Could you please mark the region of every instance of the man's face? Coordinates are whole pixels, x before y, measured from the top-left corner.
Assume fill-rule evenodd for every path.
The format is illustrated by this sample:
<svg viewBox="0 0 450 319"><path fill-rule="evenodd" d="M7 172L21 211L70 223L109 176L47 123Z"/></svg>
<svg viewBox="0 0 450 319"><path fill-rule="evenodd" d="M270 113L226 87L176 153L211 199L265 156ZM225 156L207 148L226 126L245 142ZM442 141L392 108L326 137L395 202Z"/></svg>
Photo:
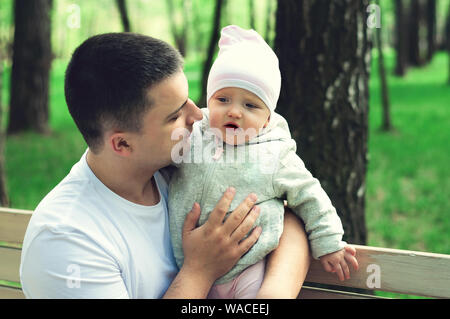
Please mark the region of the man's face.
<svg viewBox="0 0 450 319"><path fill-rule="evenodd" d="M188 96L188 83L184 72L180 71L151 88L148 93L148 97L152 102L152 106L148 112L143 115L142 122L142 126L141 131L135 140L135 155L139 162L143 165L150 162L159 169L172 163L171 156L172 148L183 138L178 136L172 140L172 132L177 129L192 131L194 121L202 120L202 112Z"/></svg>
<svg viewBox="0 0 450 319"><path fill-rule="evenodd" d="M208 107L210 114L210 127L218 129L222 133L222 138L227 144L236 145L248 141L257 135L260 129L267 126L269 122L270 111L262 100L250 91L244 89L233 87L228 87L219 90L213 94L209 101Z"/></svg>

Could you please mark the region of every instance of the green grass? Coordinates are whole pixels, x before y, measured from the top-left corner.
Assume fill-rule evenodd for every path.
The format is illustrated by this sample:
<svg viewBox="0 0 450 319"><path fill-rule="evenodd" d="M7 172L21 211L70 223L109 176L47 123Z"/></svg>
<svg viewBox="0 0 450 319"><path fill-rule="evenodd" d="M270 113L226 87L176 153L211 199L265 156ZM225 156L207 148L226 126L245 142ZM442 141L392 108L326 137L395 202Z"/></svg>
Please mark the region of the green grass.
<svg viewBox="0 0 450 319"><path fill-rule="evenodd" d="M51 77L51 89L50 93L51 105L51 114L50 125L53 132L48 136L41 136L31 132L7 138L5 149L7 184L10 200L10 206L15 208L34 209L39 202L69 171L72 165L78 160L86 146L74 123L71 119L65 103L63 89L63 80L65 64L57 61L53 66ZM6 86L3 95L7 95Z"/></svg>
<svg viewBox="0 0 450 319"><path fill-rule="evenodd" d="M373 60L372 75L370 85L369 164L367 176L366 216L369 239L367 244L376 246L450 254L450 221L448 217L450 192L450 148L448 142L450 138L450 87L447 83L448 79L448 54L441 53L435 56L432 63L423 68L410 69L404 78L399 78L392 75L394 55L386 53L391 107L391 118L395 129L388 133L380 131L381 123L380 84L377 72L377 60ZM412 296L389 293L376 293L385 297L404 298L412 298Z"/></svg>
<svg viewBox="0 0 450 319"><path fill-rule="evenodd" d="M369 153L370 157L367 178L366 214L370 245L450 254L450 221L448 217L450 192L450 148L448 142L450 138L450 87L447 83L448 57L442 53L435 56L431 64L421 69L410 69L405 78L392 77L393 55L387 54L391 103L391 116L395 130L389 133L381 132L381 110L378 73L373 72L371 83ZM376 71L374 60L373 71Z"/></svg>
<svg viewBox="0 0 450 319"><path fill-rule="evenodd" d="M448 216L450 208L450 148L448 142L450 138L450 87L447 83L448 57L445 53L436 54L431 64L419 69L410 69L404 79L392 76L394 57L390 52L386 52L391 102L391 115L395 131L387 133L379 131L381 124L380 86L375 58L373 63L370 86L369 139L369 163L367 175L366 215L369 245L450 254L450 220ZM43 137L32 133L8 137L5 150L7 182L12 208L34 209L41 199L67 174L74 163L78 161L86 146L68 113L63 94L63 80L66 61L55 60L51 75L51 135ZM191 97L195 101L199 94L199 75L198 60L186 61L185 70L189 81ZM8 102L8 70L4 75L3 105ZM384 296L403 298L409 296L380 293Z"/></svg>

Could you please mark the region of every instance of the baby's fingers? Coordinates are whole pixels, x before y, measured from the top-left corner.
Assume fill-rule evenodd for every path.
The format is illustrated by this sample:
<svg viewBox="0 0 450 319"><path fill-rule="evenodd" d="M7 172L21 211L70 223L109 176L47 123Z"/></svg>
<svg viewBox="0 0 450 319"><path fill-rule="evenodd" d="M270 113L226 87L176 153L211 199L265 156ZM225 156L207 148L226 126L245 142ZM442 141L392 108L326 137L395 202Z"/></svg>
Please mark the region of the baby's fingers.
<svg viewBox="0 0 450 319"><path fill-rule="evenodd" d="M354 256L346 254L345 257L344 257L347 262L351 264L354 270L357 271L359 267L358 261L357 260Z"/></svg>
<svg viewBox="0 0 450 319"><path fill-rule="evenodd" d="M334 272L334 268L333 267L328 261L322 259L320 260L322 265L325 270L325 271L330 272Z"/></svg>
<svg viewBox="0 0 450 319"><path fill-rule="evenodd" d="M350 271L348 266L346 262L344 261L346 260L344 260L340 262L341 269L342 269L345 276L345 279L350 279Z"/></svg>
<svg viewBox="0 0 450 319"><path fill-rule="evenodd" d="M354 247L350 246L346 246L344 247L345 251L345 252L349 253L353 256L357 255L356 254L356 249Z"/></svg>
<svg viewBox="0 0 450 319"><path fill-rule="evenodd" d="M342 268L341 264L338 263L334 265L334 269L340 281L344 281L345 280L343 268ZM348 271L348 266L347 269Z"/></svg>

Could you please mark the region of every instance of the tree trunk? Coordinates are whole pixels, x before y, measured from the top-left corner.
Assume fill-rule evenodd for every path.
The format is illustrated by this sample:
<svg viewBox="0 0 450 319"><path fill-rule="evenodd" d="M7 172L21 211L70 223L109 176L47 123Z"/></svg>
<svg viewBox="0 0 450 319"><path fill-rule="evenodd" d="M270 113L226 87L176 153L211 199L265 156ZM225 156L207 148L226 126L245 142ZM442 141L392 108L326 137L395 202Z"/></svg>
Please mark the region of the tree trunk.
<svg viewBox="0 0 450 319"><path fill-rule="evenodd" d="M304 161L306 166L321 183L324 189L330 197L342 221L345 232L344 239L353 244L366 244L367 236L364 211L365 207L365 182L367 158L368 112L370 49L366 21L366 10L369 0L350 1L338 0L331 1L293 0L279 0L276 21L275 49L280 61L280 68L282 76L282 88L277 110L288 120L293 138L297 141L299 155Z"/></svg>
<svg viewBox="0 0 450 319"><path fill-rule="evenodd" d="M22 0L16 0L14 8L15 25L11 79L10 113L9 117L8 134L18 133L29 129L41 133L48 133L49 129L48 124L49 112L48 108L49 100L49 75L52 56L51 52L50 31L50 18L51 0L36 0L32 1Z"/></svg>
<svg viewBox="0 0 450 319"><path fill-rule="evenodd" d="M416 66L422 66L423 62L420 51L420 24L421 20L420 5L420 0L411 0L409 19L409 64Z"/></svg>
<svg viewBox="0 0 450 319"><path fill-rule="evenodd" d="M3 91L3 62L6 55L6 45L0 42L0 206L6 207L9 206L9 202L7 192L5 178L6 174L5 167L4 162L5 164L4 157L4 141L5 141L4 137L3 124L2 126L3 120L2 93Z"/></svg>
<svg viewBox="0 0 450 319"><path fill-rule="evenodd" d="M427 17L427 61L429 62L431 61L436 49L436 0L427 0L427 11L426 9Z"/></svg>
<svg viewBox="0 0 450 319"><path fill-rule="evenodd" d="M266 25L265 34L264 38L266 42L267 43L271 46L272 46L272 42L270 38L270 32L272 28L272 12L273 0L267 0L266 15Z"/></svg>
<svg viewBox="0 0 450 319"><path fill-rule="evenodd" d="M178 30L176 23L175 14L175 8L173 0L166 0L167 7L168 11L168 17L170 22L170 26L171 32L175 42L176 47L182 56L186 56L187 35L187 31L188 25L187 24L188 16L187 18L188 10L188 1L183 1L183 21L182 25L181 30Z"/></svg>
<svg viewBox="0 0 450 319"><path fill-rule="evenodd" d="M249 14L250 24L250 28L254 30L256 30L255 19L255 15L254 0L248 0Z"/></svg>
<svg viewBox="0 0 450 319"><path fill-rule="evenodd" d="M404 76L406 72L407 67L408 53L408 32L407 21L405 13L404 0L395 0L395 8L396 46L396 60L395 75Z"/></svg>
<svg viewBox="0 0 450 319"><path fill-rule="evenodd" d="M213 29L211 35L207 56L207 57L203 66L202 76L201 81L201 95L197 103L199 105L202 107L206 107L207 81L210 69L212 65L215 51L217 47L218 41L220 37L220 28L221 14L222 10L225 0L216 0L216 4L213 22Z"/></svg>
<svg viewBox="0 0 450 319"><path fill-rule="evenodd" d="M192 1L191 4L191 12L190 10L191 18L192 22L190 24L190 28L192 28L191 39L191 43L193 44L193 48L196 54L204 54L203 43L204 36L203 35L203 28L201 28L201 22L203 19L199 5L196 1Z"/></svg>
<svg viewBox="0 0 450 319"><path fill-rule="evenodd" d="M384 60L383 47L381 32L381 28L376 28L375 32L377 49L378 53L378 62L380 82L381 86L382 108L382 125L381 129L384 131L389 131L392 129L390 115L390 106L388 86ZM376 2L378 5L379 1Z"/></svg>
<svg viewBox="0 0 450 319"><path fill-rule="evenodd" d="M449 6L447 14L445 29L446 46L448 55L448 83L450 86L450 3L449 1Z"/></svg>
<svg viewBox="0 0 450 319"><path fill-rule="evenodd" d="M130 24L128 16L127 8L126 4L126 0L116 0L116 3L119 11L122 24L124 33L125 32L130 32L131 30Z"/></svg>

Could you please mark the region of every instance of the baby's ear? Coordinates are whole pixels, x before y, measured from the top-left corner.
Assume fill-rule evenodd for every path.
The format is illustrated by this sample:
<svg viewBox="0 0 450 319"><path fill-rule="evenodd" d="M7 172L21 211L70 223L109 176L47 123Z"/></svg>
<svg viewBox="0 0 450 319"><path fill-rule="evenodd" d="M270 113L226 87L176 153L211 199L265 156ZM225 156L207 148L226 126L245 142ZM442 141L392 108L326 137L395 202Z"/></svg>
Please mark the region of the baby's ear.
<svg viewBox="0 0 450 319"><path fill-rule="evenodd" d="M266 128L268 125L270 121L270 116L269 116L265 124L264 124L263 128Z"/></svg>

